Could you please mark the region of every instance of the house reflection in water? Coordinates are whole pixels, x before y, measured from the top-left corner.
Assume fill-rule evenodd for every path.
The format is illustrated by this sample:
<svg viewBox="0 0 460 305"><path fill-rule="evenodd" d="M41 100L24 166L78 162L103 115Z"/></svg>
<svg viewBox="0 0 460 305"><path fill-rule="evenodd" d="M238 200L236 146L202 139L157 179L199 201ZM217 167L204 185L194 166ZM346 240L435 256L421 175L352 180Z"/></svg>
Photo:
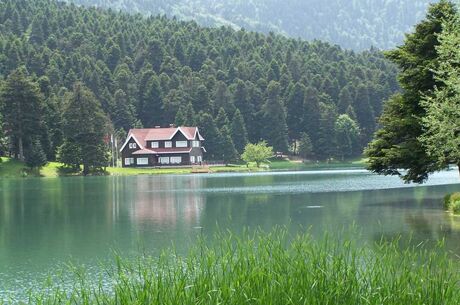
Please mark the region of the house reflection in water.
<svg viewBox="0 0 460 305"><path fill-rule="evenodd" d="M201 214L204 208L205 201L204 194L200 192L204 179L199 176L185 176L181 177L175 176L158 176L149 178L143 177L139 177L135 182L133 186L133 194L130 208L132 220L137 223L161 228L164 227L174 227L183 226L190 227L199 226Z"/></svg>

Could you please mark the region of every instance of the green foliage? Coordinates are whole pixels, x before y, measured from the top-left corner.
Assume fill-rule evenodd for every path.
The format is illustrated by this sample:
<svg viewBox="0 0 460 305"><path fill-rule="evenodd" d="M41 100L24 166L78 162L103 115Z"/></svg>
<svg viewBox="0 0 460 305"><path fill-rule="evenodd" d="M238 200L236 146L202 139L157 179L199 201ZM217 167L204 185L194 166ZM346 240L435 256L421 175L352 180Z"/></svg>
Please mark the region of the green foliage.
<svg viewBox="0 0 460 305"><path fill-rule="evenodd" d="M8 77L1 89L0 96L0 104L2 107L3 118L6 135L11 139L13 152L20 160L24 160L24 149L32 146L32 140L41 135L43 124L41 115L43 111L43 97L40 91L38 84L31 79L27 74L25 67L20 67L12 72Z"/></svg>
<svg viewBox="0 0 460 305"><path fill-rule="evenodd" d="M444 23L442 32L438 37L440 44L436 49L439 55L439 66L436 72L435 78L440 85L436 87L433 95L427 95L421 105L426 109L426 114L422 119L423 130L424 132L419 139L427 150L427 154L434 159L437 169L443 169L452 164L460 165L460 74L459 66L460 58L459 50L460 48L460 16L457 14Z"/></svg>
<svg viewBox="0 0 460 305"><path fill-rule="evenodd" d="M444 205L445 209L455 214L459 215L460 213L460 193L458 192L456 193L450 194L445 196L444 201Z"/></svg>
<svg viewBox="0 0 460 305"><path fill-rule="evenodd" d="M240 126L230 126L232 140L240 154L248 141L255 142L265 140L277 150L287 152L288 144L294 142L302 131L309 133L316 154L321 155L320 111L319 102L337 106L343 88L347 88L352 99L345 103L363 118L379 115L380 103L398 89L395 79L396 67L385 60L381 52L374 49L361 53L345 51L334 45L318 41L308 42L273 34L267 35L228 28L203 28L193 22L183 22L159 16L150 18L111 11L67 5L50 0L23 1L5 0L0 3L0 75L6 75L23 64L39 81L39 90L45 99L44 130L40 131L42 145L49 159L53 159L57 148L63 143L61 119L66 92L72 91L73 84L78 80L91 90L115 129L127 129L138 126L150 127L160 125L198 125L202 119L196 114L206 112L214 119L222 107L233 125L234 117ZM365 84L367 91L380 86L379 94L369 94L363 109L359 109L361 104L354 99L359 84ZM211 137L206 137L207 147L213 146ZM206 156L210 159L218 155L216 151ZM367 126L369 130L375 130L375 126Z"/></svg>
<svg viewBox="0 0 460 305"><path fill-rule="evenodd" d="M339 157L343 160L351 157L360 155L359 147L359 143L360 131L357 123L350 118L347 114L341 114L337 119L335 123L335 134L338 151L337 153Z"/></svg>
<svg viewBox="0 0 460 305"><path fill-rule="evenodd" d="M233 141L233 142L238 153L241 154L244 150L244 149L248 142L248 136L246 128L243 117L238 109L235 112L231 125L231 133Z"/></svg>
<svg viewBox="0 0 460 305"><path fill-rule="evenodd" d="M64 137L65 139L63 146L60 150L60 161L72 167L78 167L83 164L83 175L89 174L91 170L97 170L103 167L107 166L108 160L106 144L104 142L104 138L107 134L107 119L102 110L100 104L92 92L80 83L76 83L73 92L67 96L66 103L63 114Z"/></svg>
<svg viewBox="0 0 460 305"><path fill-rule="evenodd" d="M397 239L377 242L372 247L356 243L350 238L328 234L315 238L308 234L291 235L284 228L265 232L259 230L239 236L234 232L220 233L210 237L206 235L196 241L194 246L184 255L173 255L177 250L168 248L158 256L143 255L133 259L127 259L117 256L105 270L104 278L95 282L93 275L83 267L63 271L65 279L57 278L57 285L48 286L32 294L29 300L32 304L51 305L68 304L70 299L74 303L83 305L98 304L142 304L161 305L194 304L210 305L219 304L235 305L248 304L326 304L349 305L366 304L375 305L430 304L457 305L460 298L458 263L441 244L434 249L428 249L423 242L417 246L409 246ZM58 285L64 281L70 285Z"/></svg>
<svg viewBox="0 0 460 305"><path fill-rule="evenodd" d="M369 158L369 169L380 174L401 176L404 181L421 183L427 179L428 174L438 169L435 158L427 153L419 138L423 133L422 119L426 114L426 109L421 101L425 97L430 96L436 85L440 90L443 84L436 80L433 71L438 70L440 61L437 49L439 42L437 35L442 32L442 23L456 14L454 6L451 2L443 0L431 6L426 19L417 25L414 33L407 35L404 45L388 53L387 56L401 68L399 81L403 89L402 93L394 96L387 102L380 120L380 128L367 148L366 153ZM400 172L401 168L408 171Z"/></svg>
<svg viewBox="0 0 460 305"><path fill-rule="evenodd" d="M168 0L156 1L134 0L66 0L79 4L111 7L117 10L122 9L137 13L156 15L163 14L170 16L176 16L184 20L195 20L199 23L206 26L233 26L267 33L271 32L287 34L292 37L300 37L310 40L316 39L325 40L346 48L361 50L373 47L385 49L398 45L404 39L404 34L417 22L422 19L430 0L400 0L396 1L336 0L327 1L309 0L253 0L249 2L233 0L227 1L203 0ZM176 43L177 55L183 62L184 52L184 45Z"/></svg>
<svg viewBox="0 0 460 305"><path fill-rule="evenodd" d="M25 162L28 167L33 168L39 168L47 164L47 158L45 153L42 147L41 143L39 139L35 139L30 143L30 147L26 150L25 157Z"/></svg>
<svg viewBox="0 0 460 305"><path fill-rule="evenodd" d="M255 162L258 168L262 162L266 162L268 159L274 155L273 148L273 147L268 146L266 142L265 141L261 141L260 143L254 144L251 143L247 144L241 157L243 161L244 161L248 164L251 162Z"/></svg>
<svg viewBox="0 0 460 305"><path fill-rule="evenodd" d="M311 159L314 157L312 141L307 133L301 133L300 136L298 151L300 156L305 159Z"/></svg>

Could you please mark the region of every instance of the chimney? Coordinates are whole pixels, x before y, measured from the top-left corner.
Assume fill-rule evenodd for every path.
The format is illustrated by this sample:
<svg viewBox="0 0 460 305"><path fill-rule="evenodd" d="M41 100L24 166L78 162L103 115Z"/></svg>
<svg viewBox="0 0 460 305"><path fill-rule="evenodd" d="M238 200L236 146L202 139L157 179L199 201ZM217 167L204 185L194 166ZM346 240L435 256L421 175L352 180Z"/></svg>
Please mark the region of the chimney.
<svg viewBox="0 0 460 305"><path fill-rule="evenodd" d="M175 125L173 124L169 124L170 129L171 128L175 128Z"/></svg>
<svg viewBox="0 0 460 305"><path fill-rule="evenodd" d="M162 127L158 125L153 128L157 128L155 129L160 128Z"/></svg>

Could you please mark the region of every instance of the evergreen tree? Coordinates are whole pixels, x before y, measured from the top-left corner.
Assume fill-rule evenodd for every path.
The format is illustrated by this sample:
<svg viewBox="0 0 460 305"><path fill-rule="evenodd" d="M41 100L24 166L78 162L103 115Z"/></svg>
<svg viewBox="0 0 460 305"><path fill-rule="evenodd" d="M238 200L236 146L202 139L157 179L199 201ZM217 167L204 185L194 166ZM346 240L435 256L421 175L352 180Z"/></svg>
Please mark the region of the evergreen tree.
<svg viewBox="0 0 460 305"><path fill-rule="evenodd" d="M421 183L427 179L429 173L437 169L435 157L428 155L419 138L423 135L422 120L426 113L426 109L421 104L422 96L430 96L434 88L442 89L443 85L434 78L433 70L439 70L439 56L436 48L439 44L437 35L442 32L442 23L456 14L455 6L451 2L442 0L438 3L432 5L425 20L418 24L412 34L407 35L404 45L388 53L388 57L401 68L399 79L402 89L402 93L391 98L385 105L380 121L380 128L367 148L366 153L369 158L369 169L380 174L401 176L404 181ZM401 173L401 169L408 170Z"/></svg>
<svg viewBox="0 0 460 305"><path fill-rule="evenodd" d="M301 83L297 83L292 87L287 100L287 122L289 129L289 136L291 140L295 140L299 139L301 133L304 128L303 121L303 106L305 98L305 88Z"/></svg>
<svg viewBox="0 0 460 305"><path fill-rule="evenodd" d="M328 104L321 102L320 107L321 114L320 115L319 135L318 146L315 155L319 158L324 160L332 158L336 155L336 150L337 146L335 142L335 125L336 119L338 115L335 105L328 103Z"/></svg>
<svg viewBox="0 0 460 305"><path fill-rule="evenodd" d="M175 125L178 126L195 126L196 123L195 114L192 104L189 101L189 103L180 107L176 115L175 121Z"/></svg>
<svg viewBox="0 0 460 305"><path fill-rule="evenodd" d="M286 119L286 115L283 103L282 103L280 95L280 86L278 82L272 81L267 88L267 100L263 108L265 132L268 142L276 151L287 152L288 150L287 128Z"/></svg>
<svg viewBox="0 0 460 305"><path fill-rule="evenodd" d="M226 163L228 163L237 159L237 152L236 150L232 139L230 130L226 124L220 131L221 135L221 140L222 160Z"/></svg>
<svg viewBox="0 0 460 305"><path fill-rule="evenodd" d="M422 123L424 132L419 139L422 143L428 155L434 159L436 169L441 170L447 168L451 164L455 164L459 166L459 174L460 172L460 73L458 64L460 61L460 18L458 13L450 20L446 20L443 26L443 31L438 37L440 44L436 49L439 55L439 60L440 64L436 74L436 80L443 85L436 88L434 92L433 96L427 96L421 105L426 108L426 116L422 118Z"/></svg>
<svg viewBox="0 0 460 305"><path fill-rule="evenodd" d="M248 141L248 137L244 121L240 111L236 109L231 125L231 133L233 141L233 142L238 153L240 154L244 151L244 147L247 145Z"/></svg>
<svg viewBox="0 0 460 305"><path fill-rule="evenodd" d="M63 146L60 150L60 161L67 165L74 166L79 166L74 162L80 162L83 166L83 175L89 174L91 169L97 169L106 166L108 162L107 149L104 139L106 135L106 125L107 119L102 110L100 104L96 99L93 93L81 83L76 83L72 92L67 97L63 115L64 136L65 140ZM79 147L75 153L70 150L75 147ZM65 154L71 152L71 157ZM74 156L77 151L79 155Z"/></svg>
<svg viewBox="0 0 460 305"><path fill-rule="evenodd" d="M198 115L198 125L200 132L206 140L207 158L211 160L220 160L223 154L221 144L222 146L222 137L221 133L217 127L212 116L207 113L200 112Z"/></svg>
<svg viewBox="0 0 460 305"><path fill-rule="evenodd" d="M314 156L314 152L312 142L308 134L304 132L300 134L299 146L298 150L301 157L305 159L312 159Z"/></svg>
<svg viewBox="0 0 460 305"><path fill-rule="evenodd" d="M114 99L114 111L112 119L114 125L116 129L121 128L127 131L137 125L132 105L130 105L128 98L126 94L123 90L120 89L115 92Z"/></svg>
<svg viewBox="0 0 460 305"><path fill-rule="evenodd" d="M27 75L25 68L21 67L10 74L4 84L1 91L0 98L6 134L10 139L13 145L13 152L20 160L24 160L24 149L31 146L31 142L34 137L41 136L43 124L42 120L43 102L43 97L40 92L38 84L30 79Z"/></svg>
<svg viewBox="0 0 460 305"><path fill-rule="evenodd" d="M161 125L163 116L162 111L163 102L162 99L162 94L160 84L157 76L155 75L150 78L147 84L146 93L140 114L141 121L144 127L149 128L159 125Z"/></svg>
<svg viewBox="0 0 460 305"><path fill-rule="evenodd" d="M220 108L218 112L218 114L216 118L216 126L221 130L226 126L228 127L230 124L230 122L224 109L222 108Z"/></svg>
<svg viewBox="0 0 460 305"><path fill-rule="evenodd" d="M35 139L31 141L30 146L26 151L25 156L25 162L28 167L33 168L39 168L47 164L47 157L42 147L41 143L39 139Z"/></svg>

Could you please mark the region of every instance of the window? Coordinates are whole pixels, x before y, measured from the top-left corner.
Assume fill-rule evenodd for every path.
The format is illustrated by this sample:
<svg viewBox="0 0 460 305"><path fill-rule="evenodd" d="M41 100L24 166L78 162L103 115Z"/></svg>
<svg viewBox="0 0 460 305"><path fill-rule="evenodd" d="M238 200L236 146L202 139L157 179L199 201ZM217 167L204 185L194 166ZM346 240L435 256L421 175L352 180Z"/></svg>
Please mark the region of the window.
<svg viewBox="0 0 460 305"><path fill-rule="evenodd" d="M200 162L198 163L202 162L202 156L198 156L197 158L197 162Z"/></svg>
<svg viewBox="0 0 460 305"><path fill-rule="evenodd" d="M134 158L125 158L125 165L129 166L130 165L134 164Z"/></svg>
<svg viewBox="0 0 460 305"><path fill-rule="evenodd" d="M192 147L200 147L200 141L192 141Z"/></svg>
<svg viewBox="0 0 460 305"><path fill-rule="evenodd" d="M136 149L137 148L137 144L135 143L129 143L129 148L132 149Z"/></svg>
<svg viewBox="0 0 460 305"><path fill-rule="evenodd" d="M159 142L152 142L151 144L151 148L159 148Z"/></svg>
<svg viewBox="0 0 460 305"><path fill-rule="evenodd" d="M160 157L159 159L159 163L162 164L169 164L169 157Z"/></svg>
<svg viewBox="0 0 460 305"><path fill-rule="evenodd" d="M173 164L178 164L182 163L182 157L171 157L170 159L170 163Z"/></svg>
<svg viewBox="0 0 460 305"><path fill-rule="evenodd" d="M137 158L137 165L148 165L148 158Z"/></svg>
<svg viewBox="0 0 460 305"><path fill-rule="evenodd" d="M166 141L165 144L165 148L171 148L172 146L172 142L170 141Z"/></svg>
<svg viewBox="0 0 460 305"><path fill-rule="evenodd" d="M187 147L188 145L187 141L176 141L176 147L181 148Z"/></svg>
<svg viewBox="0 0 460 305"><path fill-rule="evenodd" d="M194 164L196 159L195 160L195 156L190 156L190 161L193 165Z"/></svg>

